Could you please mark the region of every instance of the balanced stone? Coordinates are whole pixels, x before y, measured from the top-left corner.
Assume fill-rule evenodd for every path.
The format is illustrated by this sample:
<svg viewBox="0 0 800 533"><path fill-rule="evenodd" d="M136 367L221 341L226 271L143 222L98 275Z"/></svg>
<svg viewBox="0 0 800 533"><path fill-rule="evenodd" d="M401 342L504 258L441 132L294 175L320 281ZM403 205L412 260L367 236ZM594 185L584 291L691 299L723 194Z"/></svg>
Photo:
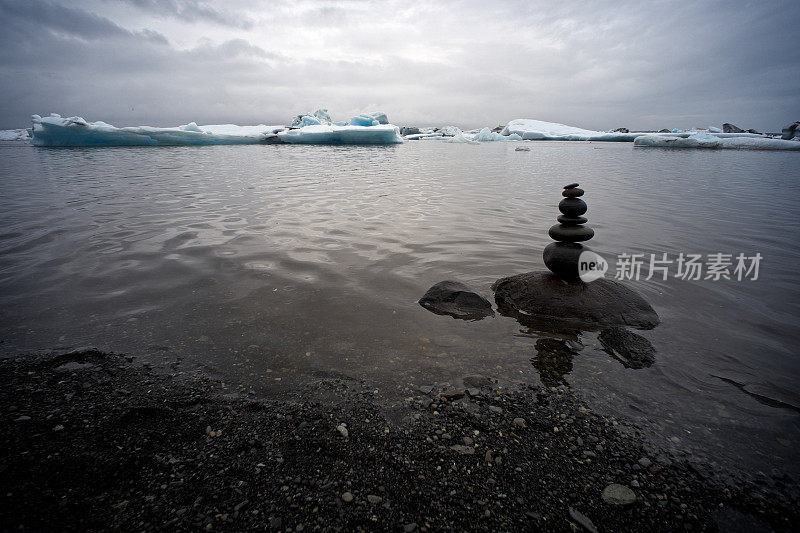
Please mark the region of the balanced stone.
<svg viewBox="0 0 800 533"><path fill-rule="evenodd" d="M564 185L564 189L570 189L577 188L579 185L579 183L572 183L565 186Z"/></svg>
<svg viewBox="0 0 800 533"><path fill-rule="evenodd" d="M566 189L562 192L562 196L571 198L572 197L578 197L583 196L585 192L583 189L577 188L573 188L571 189Z"/></svg>
<svg viewBox="0 0 800 533"><path fill-rule="evenodd" d="M571 217L577 217L583 215L587 211L588 207L586 203L581 198L564 198L559 204L559 209L562 214Z"/></svg>
<svg viewBox="0 0 800 533"><path fill-rule="evenodd" d="M557 241L573 243L590 240L594 235L594 230L590 227L579 225L570 225L558 224L551 227L548 232L550 237Z"/></svg>
<svg viewBox="0 0 800 533"><path fill-rule="evenodd" d="M562 224L567 226L574 225L584 224L589 220L585 217L569 217L565 215L560 215L557 217L557 221Z"/></svg>
<svg viewBox="0 0 800 533"><path fill-rule="evenodd" d="M550 244L543 250L543 259L545 264L548 269L559 277L566 280L575 281L579 280L579 257L584 251L591 250L582 244L563 242L555 242Z"/></svg>

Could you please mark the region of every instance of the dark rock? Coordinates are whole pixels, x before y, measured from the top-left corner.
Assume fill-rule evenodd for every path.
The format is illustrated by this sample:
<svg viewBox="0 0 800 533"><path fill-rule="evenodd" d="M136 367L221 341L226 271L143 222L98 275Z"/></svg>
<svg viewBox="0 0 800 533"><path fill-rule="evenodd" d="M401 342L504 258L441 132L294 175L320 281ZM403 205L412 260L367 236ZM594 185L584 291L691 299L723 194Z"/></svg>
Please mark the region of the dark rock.
<svg viewBox="0 0 800 533"><path fill-rule="evenodd" d="M572 326L587 329L599 329L610 326L623 325L644 329L651 329L659 323L659 317L649 304L637 293L616 281L601 279L588 283L565 281L549 272L538 271L526 273L500 279L492 285L499 311L504 315L514 317L524 325L535 327L545 324L552 327Z"/></svg>
<svg viewBox="0 0 800 533"><path fill-rule="evenodd" d="M563 279L579 281L579 258L581 254L590 248L580 244L565 242L555 242L546 246L543 252L543 259L545 264L549 270Z"/></svg>
<svg viewBox="0 0 800 533"><path fill-rule="evenodd" d="M464 386L468 388L491 388L493 384L492 380L489 377L481 375L472 375L466 376L463 379Z"/></svg>
<svg viewBox="0 0 800 533"><path fill-rule="evenodd" d="M761 135L763 135L764 134L753 129L747 129L746 131L747 133L751 133Z"/></svg>
<svg viewBox="0 0 800 533"><path fill-rule="evenodd" d="M585 217L569 217L565 215L560 215L556 218L558 222L565 225L574 225L585 224L589 220Z"/></svg>
<svg viewBox="0 0 800 533"><path fill-rule="evenodd" d="M504 126L502 125L500 125L490 130L495 133L500 133L504 128Z"/></svg>
<svg viewBox="0 0 800 533"><path fill-rule="evenodd" d="M553 239L557 241L573 243L586 241L591 239L594 235L594 231L591 227L579 225L570 225L558 224L551 227L548 232L549 236Z"/></svg>
<svg viewBox="0 0 800 533"><path fill-rule="evenodd" d="M570 198L573 197L579 197L584 195L585 191L582 189L576 187L576 188L565 189L562 193L562 196Z"/></svg>
<svg viewBox="0 0 800 533"><path fill-rule="evenodd" d="M419 134L421 133L418 127L407 127L405 126L400 129L400 133L402 136L414 134Z"/></svg>
<svg viewBox="0 0 800 533"><path fill-rule="evenodd" d="M636 494L629 488L623 485L613 483L607 486L606 486L601 495L603 500L608 503L614 505L628 505L636 501Z"/></svg>
<svg viewBox="0 0 800 533"><path fill-rule="evenodd" d="M625 133L630 133L630 131L629 129L624 127L620 127L620 128L613 129L612 132Z"/></svg>
<svg viewBox="0 0 800 533"><path fill-rule="evenodd" d="M781 138L785 140L790 140L796 137L800 136L800 120L782 129L782 134Z"/></svg>
<svg viewBox="0 0 800 533"><path fill-rule="evenodd" d="M471 319L475 320L494 315L490 302L473 291L465 284L455 281L442 281L431 287L419 301L420 305L437 314L450 316L461 319Z"/></svg>
<svg viewBox="0 0 800 533"><path fill-rule="evenodd" d="M604 329L600 334L598 338L606 351L613 356L620 360L625 367L637 369L651 366L655 360L655 350L651 343L645 338L622 327L617 326Z"/></svg>
<svg viewBox="0 0 800 533"><path fill-rule="evenodd" d="M564 216L577 217L582 215L587 212L588 206L581 198L564 198L559 204L559 209Z"/></svg>
<svg viewBox="0 0 800 533"><path fill-rule="evenodd" d="M667 129L662 129L657 132L659 133L672 133L671 130Z"/></svg>
<svg viewBox="0 0 800 533"><path fill-rule="evenodd" d="M590 519L572 507L569 507L568 511L571 518L580 525L587 531L590 533L599 533L595 526Z"/></svg>
<svg viewBox="0 0 800 533"><path fill-rule="evenodd" d="M575 188L579 186L579 183L575 182L577 183L572 183L565 186L564 185L564 189L571 189Z"/></svg>
<svg viewBox="0 0 800 533"><path fill-rule="evenodd" d="M742 133L745 131L744 130L732 124L728 123L724 123L722 129L724 133Z"/></svg>

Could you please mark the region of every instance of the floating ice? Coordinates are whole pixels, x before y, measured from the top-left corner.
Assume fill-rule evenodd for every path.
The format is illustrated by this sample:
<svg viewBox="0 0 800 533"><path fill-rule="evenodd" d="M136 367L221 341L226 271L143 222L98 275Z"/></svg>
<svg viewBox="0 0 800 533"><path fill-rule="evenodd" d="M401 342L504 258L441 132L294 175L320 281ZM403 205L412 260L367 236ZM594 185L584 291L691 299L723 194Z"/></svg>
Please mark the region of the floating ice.
<svg viewBox="0 0 800 533"><path fill-rule="evenodd" d="M473 140L467 137L459 130L455 135L450 137L445 140L445 142L452 143L475 144L479 144L478 141Z"/></svg>
<svg viewBox="0 0 800 533"><path fill-rule="evenodd" d="M0 141L26 141L30 139L29 129L13 129L11 130L0 130Z"/></svg>
<svg viewBox="0 0 800 533"><path fill-rule="evenodd" d="M505 136L516 134L525 140L546 140L607 141L630 142L642 134L636 133L604 132L579 128L562 124L529 119L516 119L509 122L500 133Z"/></svg>
<svg viewBox="0 0 800 533"><path fill-rule="evenodd" d="M327 125L315 125L292 129L278 133L279 141L287 143L310 144L387 144L402 143L403 139L400 135L400 131L398 127L391 124L366 126L352 125L345 126Z"/></svg>
<svg viewBox="0 0 800 533"><path fill-rule="evenodd" d="M521 136L515 133L513 133L507 136L502 135L496 132L492 132L488 127L485 127L472 137L473 140L483 142L495 141L514 140L523 140Z"/></svg>
<svg viewBox="0 0 800 533"><path fill-rule="evenodd" d="M723 131L722 129L715 127L711 126L713 127L709 127L708 130L711 133L722 133Z"/></svg>
<svg viewBox="0 0 800 533"><path fill-rule="evenodd" d="M38 146L161 146L239 144L256 144L278 142L277 132L283 130L284 126L239 126L230 124L197 126L194 122L181 126L164 128L145 126L119 128L101 121L89 122L80 117L63 118L55 113L48 117L32 116L33 128L32 144Z"/></svg>
<svg viewBox="0 0 800 533"><path fill-rule="evenodd" d="M645 147L680 148L743 149L770 150L800 150L800 142L789 140L774 139L752 134L711 134L703 132L696 132L687 136L663 135L641 135L635 139L634 146Z"/></svg>

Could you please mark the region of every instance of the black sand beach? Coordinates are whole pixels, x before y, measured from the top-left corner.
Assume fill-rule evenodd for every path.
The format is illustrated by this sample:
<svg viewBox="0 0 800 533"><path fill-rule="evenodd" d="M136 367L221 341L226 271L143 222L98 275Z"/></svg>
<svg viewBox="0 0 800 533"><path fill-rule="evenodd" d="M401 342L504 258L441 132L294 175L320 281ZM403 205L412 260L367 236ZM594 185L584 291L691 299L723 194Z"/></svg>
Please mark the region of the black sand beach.
<svg viewBox="0 0 800 533"><path fill-rule="evenodd" d="M569 388L534 387L498 391L490 380L476 377L469 390L409 390L405 407L388 409L375 400L368 384L337 379L319 380L282 399L263 399L201 374L180 370L178 365L143 365L134 357L89 351L0 360L3 431L0 458L0 528L6 530L59 531L254 530L297 531L509 531L532 530L561 531L791 531L799 519L795 482L787 477L746 481L722 472L709 472L706 465L645 442L634 426L591 413ZM612 484L625 485L618 497L636 496L632 503L611 503L607 487Z"/></svg>

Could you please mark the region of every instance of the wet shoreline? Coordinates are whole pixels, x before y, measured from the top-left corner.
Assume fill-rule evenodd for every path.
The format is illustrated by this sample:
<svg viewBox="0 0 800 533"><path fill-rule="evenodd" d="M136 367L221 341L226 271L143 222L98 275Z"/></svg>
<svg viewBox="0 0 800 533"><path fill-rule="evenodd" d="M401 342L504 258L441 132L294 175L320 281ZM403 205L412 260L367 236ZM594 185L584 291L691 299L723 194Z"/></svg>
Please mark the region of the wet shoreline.
<svg viewBox="0 0 800 533"><path fill-rule="evenodd" d="M279 399L267 399L197 371L185 371L178 362L154 366L134 357L90 351L11 358L0 361L3 431L0 461L3 529L66 530L240 530L263 527L279 530L526 530L569 531L574 524L579 530L725 530L760 529L789 530L799 519L796 481L784 476L762 484L711 470L699 460L652 446L633 424L595 414L567 387L534 386L500 389L490 380L473 380L466 389L428 387L408 388L403 405L382 405L370 384L362 380L314 379ZM636 501L622 506L607 502L602 493L614 483L632 490Z"/></svg>

